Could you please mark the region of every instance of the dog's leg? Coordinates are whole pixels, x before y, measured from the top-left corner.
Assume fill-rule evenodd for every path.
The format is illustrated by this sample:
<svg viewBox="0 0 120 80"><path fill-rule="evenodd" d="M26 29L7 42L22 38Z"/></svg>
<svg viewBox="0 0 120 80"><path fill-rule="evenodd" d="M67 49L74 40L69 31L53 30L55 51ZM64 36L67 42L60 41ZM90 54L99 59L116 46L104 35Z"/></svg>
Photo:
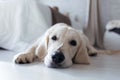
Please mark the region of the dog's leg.
<svg viewBox="0 0 120 80"><path fill-rule="evenodd" d="M92 57L93 56L97 56L97 52L98 52L93 46L89 45L87 47L88 51L88 55Z"/></svg>
<svg viewBox="0 0 120 80"><path fill-rule="evenodd" d="M35 55L35 51L37 47L37 45L34 45L32 46L24 52L19 53L18 55L14 56L14 59L15 63L20 64L30 63L33 62L36 57Z"/></svg>
<svg viewBox="0 0 120 80"><path fill-rule="evenodd" d="M84 35L83 37L85 41L86 39L86 46L88 53L89 56L97 56L98 50L97 52L97 48L96 50L90 43L87 37Z"/></svg>

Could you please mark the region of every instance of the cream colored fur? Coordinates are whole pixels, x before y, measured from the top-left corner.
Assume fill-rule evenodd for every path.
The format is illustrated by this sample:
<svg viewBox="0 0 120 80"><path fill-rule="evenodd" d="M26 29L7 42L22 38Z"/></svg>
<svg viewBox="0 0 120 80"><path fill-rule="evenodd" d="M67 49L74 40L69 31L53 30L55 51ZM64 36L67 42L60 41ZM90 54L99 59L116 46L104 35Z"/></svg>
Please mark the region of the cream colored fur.
<svg viewBox="0 0 120 80"><path fill-rule="evenodd" d="M20 53L19 54L15 56L14 61L17 63L26 63L30 62L29 63L33 62L36 57L40 60L38 61L44 61L45 65L49 67L52 67L52 63L53 63L52 59L52 55L56 54L55 53L55 51L59 50L62 51L65 57L64 63L63 61L60 65L61 66L56 66L59 67L68 67L72 65L73 63L82 64L89 64L90 62L89 56L90 54L99 53L109 53L112 51L97 50L90 44L88 38L81 32L77 30L76 30L69 26L63 23L59 23L53 26L49 29L46 32L43 36L38 39L38 41L37 41L29 48L25 51ZM72 46L69 42L72 40L75 40L77 44L76 46ZM55 41L54 42L51 38L54 36L57 36L58 39Z"/></svg>

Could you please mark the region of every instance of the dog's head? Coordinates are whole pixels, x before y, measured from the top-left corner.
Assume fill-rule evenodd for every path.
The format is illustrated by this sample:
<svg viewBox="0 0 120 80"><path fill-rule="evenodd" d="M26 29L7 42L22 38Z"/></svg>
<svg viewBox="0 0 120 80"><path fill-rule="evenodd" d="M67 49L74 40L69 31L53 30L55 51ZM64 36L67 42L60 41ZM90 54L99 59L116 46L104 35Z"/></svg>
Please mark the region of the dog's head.
<svg viewBox="0 0 120 80"><path fill-rule="evenodd" d="M76 63L82 63L84 64L89 63L87 51L84 41L82 37L82 32L81 34L76 30L72 28L65 24L61 23L57 24L52 27L46 32L42 42L39 42L43 44L37 48L42 50L42 53L39 54L46 54L44 58L44 63L49 67L67 67L71 66L73 62Z"/></svg>

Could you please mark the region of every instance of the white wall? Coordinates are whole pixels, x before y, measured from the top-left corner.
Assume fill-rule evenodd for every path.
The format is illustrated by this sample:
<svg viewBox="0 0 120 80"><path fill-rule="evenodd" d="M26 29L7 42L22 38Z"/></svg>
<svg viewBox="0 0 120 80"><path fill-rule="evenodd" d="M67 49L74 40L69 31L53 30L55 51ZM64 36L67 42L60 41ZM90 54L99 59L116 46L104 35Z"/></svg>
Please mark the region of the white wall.
<svg viewBox="0 0 120 80"><path fill-rule="evenodd" d="M86 26L88 15L87 17L88 13L89 0L41 0L42 2L48 5L53 6L58 6L60 10L60 12L64 13L65 14L69 13L70 18L71 16L72 22L72 23L74 27L79 29L85 26Z"/></svg>

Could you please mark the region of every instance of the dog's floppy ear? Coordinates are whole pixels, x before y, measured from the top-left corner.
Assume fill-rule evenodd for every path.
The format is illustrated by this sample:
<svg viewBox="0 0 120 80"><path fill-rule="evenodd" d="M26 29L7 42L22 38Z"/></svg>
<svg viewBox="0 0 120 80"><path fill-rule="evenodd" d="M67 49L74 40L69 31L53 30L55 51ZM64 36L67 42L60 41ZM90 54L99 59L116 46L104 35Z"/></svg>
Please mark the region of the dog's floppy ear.
<svg viewBox="0 0 120 80"><path fill-rule="evenodd" d="M47 51L49 40L49 36L52 32L54 28L55 27L52 27L48 29L43 36L39 39L38 38L37 44L38 42L38 47L36 49L36 54L39 59L39 60L43 60L47 53Z"/></svg>
<svg viewBox="0 0 120 80"><path fill-rule="evenodd" d="M82 35L79 37L81 38L80 43L80 44L76 53L73 59L73 62L79 64L89 64L90 62L89 63L89 58L86 45L84 41L86 41L82 38L84 37L81 37Z"/></svg>

